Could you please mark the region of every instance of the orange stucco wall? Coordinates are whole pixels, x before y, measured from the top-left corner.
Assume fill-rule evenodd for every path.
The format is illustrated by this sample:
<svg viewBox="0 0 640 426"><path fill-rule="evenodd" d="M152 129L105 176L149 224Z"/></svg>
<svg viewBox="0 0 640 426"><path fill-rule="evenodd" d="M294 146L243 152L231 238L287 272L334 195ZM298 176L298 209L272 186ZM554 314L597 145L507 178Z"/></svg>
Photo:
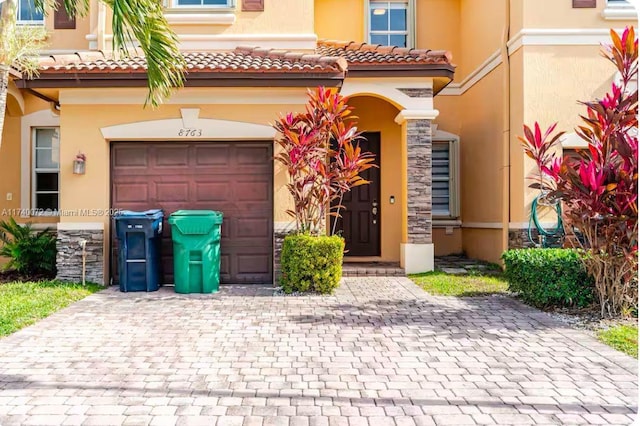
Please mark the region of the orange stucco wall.
<svg viewBox="0 0 640 426"><path fill-rule="evenodd" d="M20 141L21 135L20 122L20 117L5 116L4 128L1 140L0 151L0 169L2 172L0 182L0 220L6 220L12 213L12 209L20 209ZM12 194L12 200L7 200L7 194Z"/></svg>
<svg viewBox="0 0 640 426"><path fill-rule="evenodd" d="M394 106L383 100L371 97L355 97L350 100L349 104L355 108L354 112L358 117L358 129L367 132L381 132L381 153L380 157L381 189L380 209L381 225L381 261L400 262L401 228L402 224L403 187L401 173L402 168L401 151L400 147L402 135L401 127L393 121L399 111ZM395 203L391 205L389 201L391 196L395 196Z"/></svg>
<svg viewBox="0 0 640 426"><path fill-rule="evenodd" d="M364 41L365 31L364 26L365 0L316 0L314 3L315 16L314 23L315 32L319 39L329 39L351 41ZM336 10L341 11L336 14Z"/></svg>
<svg viewBox="0 0 640 426"><path fill-rule="evenodd" d="M433 232L434 252L436 256L441 256L453 254L458 254L462 253L462 229L459 227L453 227L451 234L447 234L446 229L442 227L434 227Z"/></svg>

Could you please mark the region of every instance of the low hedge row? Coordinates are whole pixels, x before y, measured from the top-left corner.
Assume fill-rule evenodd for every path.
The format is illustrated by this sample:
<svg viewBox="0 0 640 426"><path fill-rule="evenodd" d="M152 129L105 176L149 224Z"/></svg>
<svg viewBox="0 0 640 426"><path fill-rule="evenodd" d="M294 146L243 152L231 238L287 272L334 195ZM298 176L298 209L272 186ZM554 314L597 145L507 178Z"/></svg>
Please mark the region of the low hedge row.
<svg viewBox="0 0 640 426"><path fill-rule="evenodd" d="M342 263L345 244L344 239L339 236L312 236L305 234L293 234L285 237L281 255L281 262L282 274L280 282L285 293L312 291L325 294L331 294L338 286L342 273Z"/></svg>
<svg viewBox="0 0 640 426"><path fill-rule="evenodd" d="M502 258L505 264L505 275L509 283L509 290L519 294L525 302L541 308L552 306L562 306L583 307L592 303L594 298L594 282L585 270L578 251L569 249L519 249L509 250L502 254Z"/></svg>

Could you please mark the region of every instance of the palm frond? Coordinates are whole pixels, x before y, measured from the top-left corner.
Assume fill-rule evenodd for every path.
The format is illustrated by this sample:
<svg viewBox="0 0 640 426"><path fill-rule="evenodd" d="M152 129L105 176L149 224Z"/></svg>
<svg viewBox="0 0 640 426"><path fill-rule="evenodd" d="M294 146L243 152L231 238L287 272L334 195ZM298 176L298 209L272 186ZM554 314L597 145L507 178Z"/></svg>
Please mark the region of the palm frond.
<svg viewBox="0 0 640 426"><path fill-rule="evenodd" d="M179 49L177 35L170 27L164 15L161 2L156 0L103 0L113 11L112 25L114 37L114 49L122 55L129 56L132 51L131 45L135 40L138 44L139 48L146 57L149 93L146 102L156 106L165 98L169 96L174 89L183 85L184 79L185 61Z"/></svg>

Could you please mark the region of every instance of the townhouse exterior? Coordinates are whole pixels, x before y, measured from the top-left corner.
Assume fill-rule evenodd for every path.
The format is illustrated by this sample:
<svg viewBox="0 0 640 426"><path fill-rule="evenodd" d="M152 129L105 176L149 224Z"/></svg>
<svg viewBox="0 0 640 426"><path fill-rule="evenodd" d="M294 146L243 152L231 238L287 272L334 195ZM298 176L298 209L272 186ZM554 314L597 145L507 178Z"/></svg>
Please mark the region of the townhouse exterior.
<svg viewBox="0 0 640 426"><path fill-rule="evenodd" d="M146 94L143 58L116 58L111 53L110 11L95 0L87 17L72 20L61 10L43 16L34 9L32 0L19 1L19 20L26 25L44 25L49 31L49 48L43 53L40 76L31 80L13 74L0 153L0 211L21 221L54 227L58 234L58 268L61 279L78 279L82 256L80 241L86 241L87 279L108 284L114 276L114 240L111 213L114 209L143 210L162 207L166 214L181 208L223 210L222 282L273 282L281 239L292 229L285 171L273 162L275 133L270 125L279 114L304 109L307 89L322 85L349 95L366 140L362 144L377 155L379 168L370 172L371 185L356 190L346 202L350 212L343 218L349 261L398 262L408 273L432 270L434 256L465 252L470 257L497 262L504 249L526 245L530 203L537 194L527 188L526 177L532 168L516 140L524 124L535 120L571 131L579 122L579 100L602 96L617 76L598 53L600 43L608 41L608 29L634 25L636 11L623 0L169 0L165 15L177 33L188 64L187 84L157 109L143 106ZM171 242L167 232L163 242L164 282L172 281ZM569 134L562 143L567 148L580 147L579 139ZM73 168L78 154L86 156L84 172Z"/></svg>

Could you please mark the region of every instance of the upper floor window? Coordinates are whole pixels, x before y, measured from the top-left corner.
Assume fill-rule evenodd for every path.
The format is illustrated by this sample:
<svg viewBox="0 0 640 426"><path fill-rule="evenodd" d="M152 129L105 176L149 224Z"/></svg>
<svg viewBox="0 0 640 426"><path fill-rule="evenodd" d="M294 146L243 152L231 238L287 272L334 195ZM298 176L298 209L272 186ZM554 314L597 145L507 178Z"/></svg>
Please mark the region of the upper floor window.
<svg viewBox="0 0 640 426"><path fill-rule="evenodd" d="M373 0L369 0L368 23L368 38L370 43L388 46L412 47L412 33L413 27L411 17L413 14L411 0L391 0L387 1Z"/></svg>
<svg viewBox="0 0 640 426"><path fill-rule="evenodd" d="M233 0L172 0L170 4L174 7L216 7L225 8L233 6Z"/></svg>
<svg viewBox="0 0 640 426"><path fill-rule="evenodd" d="M44 23L44 16L42 11L37 9L35 5L35 0L19 0L17 3L17 20L19 24L35 24L40 25Z"/></svg>

